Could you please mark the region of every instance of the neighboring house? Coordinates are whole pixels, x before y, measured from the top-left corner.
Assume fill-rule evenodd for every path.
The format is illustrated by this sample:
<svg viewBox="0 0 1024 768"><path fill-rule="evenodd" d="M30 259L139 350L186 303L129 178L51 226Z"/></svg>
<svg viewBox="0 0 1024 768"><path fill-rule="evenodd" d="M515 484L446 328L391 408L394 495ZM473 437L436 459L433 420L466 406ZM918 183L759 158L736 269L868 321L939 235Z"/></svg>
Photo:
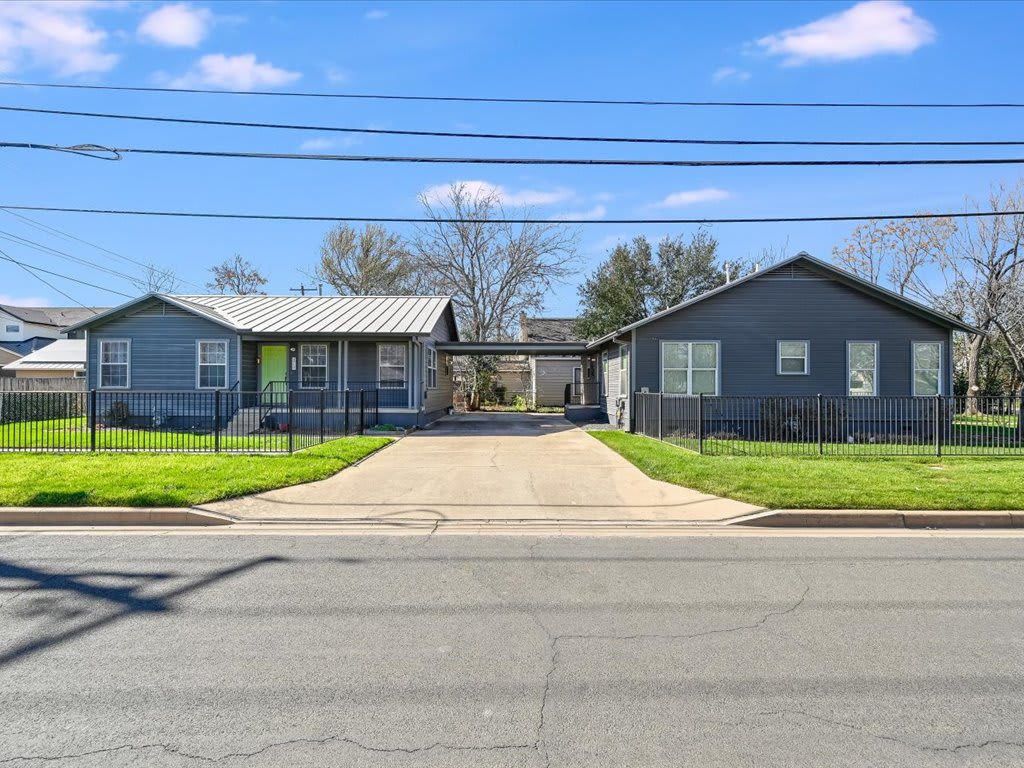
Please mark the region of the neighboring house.
<svg viewBox="0 0 1024 768"><path fill-rule="evenodd" d="M86 367L89 387L113 394L146 391L185 392L227 390L250 393L281 393L290 389L377 390L381 421L401 426L423 425L443 415L452 403L452 368L450 356L436 351L435 344L459 339L451 303L448 297L407 297L174 295L151 293L72 326L68 331L76 336L84 334L87 342ZM173 421L174 413L161 415Z"/></svg>
<svg viewBox="0 0 1024 768"><path fill-rule="evenodd" d="M898 295L803 253L589 342L583 360L585 382L591 382L601 409L611 418L621 409L625 428L630 428L631 393L639 391L730 396L799 396L810 395L879 397L952 395L953 370L952 353L954 331L981 332L955 318Z"/></svg>
<svg viewBox="0 0 1024 768"><path fill-rule="evenodd" d="M534 355L529 358L529 372L532 391L535 395L535 404L539 406L560 406L566 403L566 387L569 386L570 398L579 398L581 384L583 380L581 357L572 355ZM527 317L524 313L520 318L520 342L563 343L580 341L576 331L577 318L561 318Z"/></svg>
<svg viewBox="0 0 1024 768"><path fill-rule="evenodd" d="M488 396L501 403L512 403L518 396L532 402L533 394L530 362L513 356L502 356L496 361L494 374L491 380L491 392ZM464 393L468 390L469 365L463 357L454 357L454 381L456 389Z"/></svg>
<svg viewBox="0 0 1024 768"><path fill-rule="evenodd" d="M0 375L10 376L14 375L14 371L4 371L3 367L50 344L54 341L65 337L64 329L68 326L82 321L108 309L106 308L63 307L26 307L0 304Z"/></svg>
<svg viewBox="0 0 1024 768"><path fill-rule="evenodd" d="M69 339L60 339L51 342L45 346L3 365L3 373L21 378L77 378L85 376L86 344L85 340Z"/></svg>

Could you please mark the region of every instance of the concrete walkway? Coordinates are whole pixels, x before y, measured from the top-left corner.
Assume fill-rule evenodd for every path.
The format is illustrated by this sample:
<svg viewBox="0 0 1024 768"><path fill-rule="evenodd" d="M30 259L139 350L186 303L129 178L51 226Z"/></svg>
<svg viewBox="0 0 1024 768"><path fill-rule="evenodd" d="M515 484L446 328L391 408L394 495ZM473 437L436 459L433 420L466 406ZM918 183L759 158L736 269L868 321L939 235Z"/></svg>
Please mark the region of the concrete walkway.
<svg viewBox="0 0 1024 768"><path fill-rule="evenodd" d="M198 507L248 520L301 519L497 520L720 521L758 512L757 507L653 480L608 448L557 414L475 414L449 416L431 427L404 438L357 465L326 480Z"/></svg>

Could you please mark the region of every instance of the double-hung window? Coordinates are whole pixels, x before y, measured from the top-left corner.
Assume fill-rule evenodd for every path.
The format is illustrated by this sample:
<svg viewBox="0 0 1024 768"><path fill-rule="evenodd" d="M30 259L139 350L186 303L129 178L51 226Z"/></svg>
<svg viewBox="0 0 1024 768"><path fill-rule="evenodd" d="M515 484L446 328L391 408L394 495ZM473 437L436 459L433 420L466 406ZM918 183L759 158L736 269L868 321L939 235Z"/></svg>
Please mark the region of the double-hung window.
<svg viewBox="0 0 1024 768"><path fill-rule="evenodd" d="M626 345L620 346L619 363L619 396L627 396L629 393L630 348Z"/></svg>
<svg viewBox="0 0 1024 768"><path fill-rule="evenodd" d="M211 341L198 341L197 346L197 384L199 389L222 389L227 386L228 370L228 342L224 340L215 340Z"/></svg>
<svg viewBox="0 0 1024 768"><path fill-rule="evenodd" d="M913 396L933 396L941 393L942 346L941 342L915 342L912 349L913 359Z"/></svg>
<svg viewBox="0 0 1024 768"><path fill-rule="evenodd" d="M438 367L437 350L432 347L426 347L427 378L427 389L433 389L437 387L437 379Z"/></svg>
<svg viewBox="0 0 1024 768"><path fill-rule="evenodd" d="M328 348L326 344L301 344L300 349L300 380L302 388L312 388L317 389L326 387L328 378Z"/></svg>
<svg viewBox="0 0 1024 768"><path fill-rule="evenodd" d="M406 387L406 358L407 348L405 344L383 343L378 345L378 371L379 387L383 389L400 389Z"/></svg>
<svg viewBox="0 0 1024 768"><path fill-rule="evenodd" d="M853 396L874 396L878 394L877 383L878 361L878 346L876 342L856 342L850 341L847 346L848 370L848 395Z"/></svg>
<svg viewBox="0 0 1024 768"><path fill-rule="evenodd" d="M718 342L663 341L661 361L662 369L662 393L696 395L701 394L718 395L719 367L719 347Z"/></svg>
<svg viewBox="0 0 1024 768"><path fill-rule="evenodd" d="M130 342L126 340L99 340L99 388L128 388L130 384Z"/></svg>
<svg viewBox="0 0 1024 768"><path fill-rule="evenodd" d="M781 375L805 375L809 373L809 341L778 341L778 363L777 372Z"/></svg>

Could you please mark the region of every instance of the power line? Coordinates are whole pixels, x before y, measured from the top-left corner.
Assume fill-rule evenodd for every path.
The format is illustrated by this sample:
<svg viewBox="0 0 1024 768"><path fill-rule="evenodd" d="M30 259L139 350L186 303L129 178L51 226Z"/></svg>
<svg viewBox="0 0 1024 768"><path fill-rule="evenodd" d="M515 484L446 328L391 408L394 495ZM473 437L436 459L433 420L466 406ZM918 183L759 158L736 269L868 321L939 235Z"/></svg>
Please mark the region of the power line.
<svg viewBox="0 0 1024 768"><path fill-rule="evenodd" d="M108 255L146 269L153 269L157 274L167 277L171 277L183 283L194 287L201 288L197 283L180 278L170 270L165 270L119 253L55 227L43 223L24 215L11 210L0 208L6 213L21 220L35 228L91 247Z"/></svg>
<svg viewBox="0 0 1024 768"><path fill-rule="evenodd" d="M120 160L123 155L135 154L139 155L269 160L291 160L370 163L571 166L672 167L787 167L916 166L1012 165L1024 164L1024 158L959 158L800 160L733 160L628 159L558 158L510 158L406 156L346 155L310 153L283 153L112 147L93 145L60 146L25 142L0 142L0 148L42 150L74 153L107 160ZM93 152L110 153L113 157L101 157Z"/></svg>
<svg viewBox="0 0 1024 768"><path fill-rule="evenodd" d="M950 218L989 218L1003 216L1024 216L1024 210L1004 211L969 211L963 212L859 215L719 218L598 219L581 219L499 218L486 220L492 224L620 225L695 225L785 223L845 222L877 220L908 220ZM427 224L480 224L481 220L452 217L375 217L306 215L229 213L62 207L15 205L0 205L0 209L90 214L238 220Z"/></svg>
<svg viewBox="0 0 1024 768"><path fill-rule="evenodd" d="M132 275L109 268L41 243L4 230L0 230L0 238L34 250L85 266L89 267L125 280L137 287L143 286L145 281Z"/></svg>
<svg viewBox="0 0 1024 768"><path fill-rule="evenodd" d="M48 287L64 297L73 303L86 309L91 309L81 302L43 278L38 275L27 266L15 260L2 250L0 250L0 257L17 265L27 273Z"/></svg>
<svg viewBox="0 0 1024 768"><path fill-rule="evenodd" d="M1018 102L875 102L729 101L673 100L547 98L415 95L367 93L343 93L300 91L239 91L193 88L177 88L146 86L126 86L0 81L0 86L129 92L204 94L240 96L255 96L357 100L522 104L617 106L668 107L832 108L933 109L1024 109L1024 103Z"/></svg>
<svg viewBox="0 0 1024 768"><path fill-rule="evenodd" d="M0 251L7 260L24 268L36 272L40 272L54 276L73 282L127 298L135 298L132 296L107 287L95 284L75 278L65 274L26 264L11 257L3 251Z"/></svg>
<svg viewBox="0 0 1024 768"><path fill-rule="evenodd" d="M90 112L9 106L0 106L0 111L52 115L209 126L254 128L329 133L424 137L569 142L718 146L897 146L1024 146L1024 141L1016 140L776 140L623 137L471 132L369 128L206 119L115 113Z"/></svg>

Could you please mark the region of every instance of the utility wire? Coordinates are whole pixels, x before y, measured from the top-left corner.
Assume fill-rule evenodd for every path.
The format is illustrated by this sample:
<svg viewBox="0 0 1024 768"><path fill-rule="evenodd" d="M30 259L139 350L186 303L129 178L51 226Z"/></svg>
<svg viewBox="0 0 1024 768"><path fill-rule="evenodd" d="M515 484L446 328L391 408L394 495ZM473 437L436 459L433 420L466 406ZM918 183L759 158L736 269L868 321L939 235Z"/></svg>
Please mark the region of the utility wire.
<svg viewBox="0 0 1024 768"><path fill-rule="evenodd" d="M117 160L128 154L188 157L376 163L567 166L682 167L825 167L850 166L951 166L974 165L1013 165L1024 164L1024 158L957 158L889 159L797 160L684 160L648 159L538 158L509 158L345 155L310 153L272 153L228 151L108 147L93 145L76 145L72 147L21 142L0 142L0 148L43 150L76 153L107 160ZM111 153L112 157L101 157L87 152Z"/></svg>
<svg viewBox="0 0 1024 768"><path fill-rule="evenodd" d="M7 231L0 230L0 238L19 245L94 269L125 280L137 287L144 287L145 281L135 276L109 268L66 252Z"/></svg>
<svg viewBox="0 0 1024 768"><path fill-rule="evenodd" d="M182 283L202 289L198 284L179 277L170 270L165 270L119 253L55 227L43 223L24 215L11 210L0 208L4 212L18 219L39 230L73 241L89 246L110 256L141 267L145 269L153 269L157 274L167 277L172 277Z"/></svg>
<svg viewBox="0 0 1024 768"><path fill-rule="evenodd" d="M879 220L908 220L950 218L988 218L1002 216L1024 216L1024 210L1006 211L968 211L964 212L819 216L711 218L606 219L499 218L486 220L491 224L626 225L691 225L836 222ZM480 224L481 220L452 217L377 217L232 213L168 211L15 205L0 205L0 208L21 211L37 211L92 214L240 220L390 223L425 224Z"/></svg>
<svg viewBox="0 0 1024 768"><path fill-rule="evenodd" d="M343 93L300 91L239 91L193 88L176 88L145 86L126 86L0 81L0 86L40 88L131 92L204 94L242 96L258 96L360 100L522 104L617 106L676 107L865 108L904 109L1024 109L1023 102L864 102L738 101L662 100L643 100L490 97L470 96Z"/></svg>
<svg viewBox="0 0 1024 768"><path fill-rule="evenodd" d="M639 144L719 146L902 146L1024 146L1024 140L775 140L626 137L470 132L368 128L205 119L116 113L90 112L9 106L0 106L0 111L52 115L209 126L255 128L327 133L331 132L348 134L506 140Z"/></svg>
<svg viewBox="0 0 1024 768"><path fill-rule="evenodd" d="M135 298L132 296L107 287L95 284L75 278L65 274L26 264L11 257L6 252L0 251L1 254L9 261L26 269L51 275L73 282L127 298Z"/></svg>

